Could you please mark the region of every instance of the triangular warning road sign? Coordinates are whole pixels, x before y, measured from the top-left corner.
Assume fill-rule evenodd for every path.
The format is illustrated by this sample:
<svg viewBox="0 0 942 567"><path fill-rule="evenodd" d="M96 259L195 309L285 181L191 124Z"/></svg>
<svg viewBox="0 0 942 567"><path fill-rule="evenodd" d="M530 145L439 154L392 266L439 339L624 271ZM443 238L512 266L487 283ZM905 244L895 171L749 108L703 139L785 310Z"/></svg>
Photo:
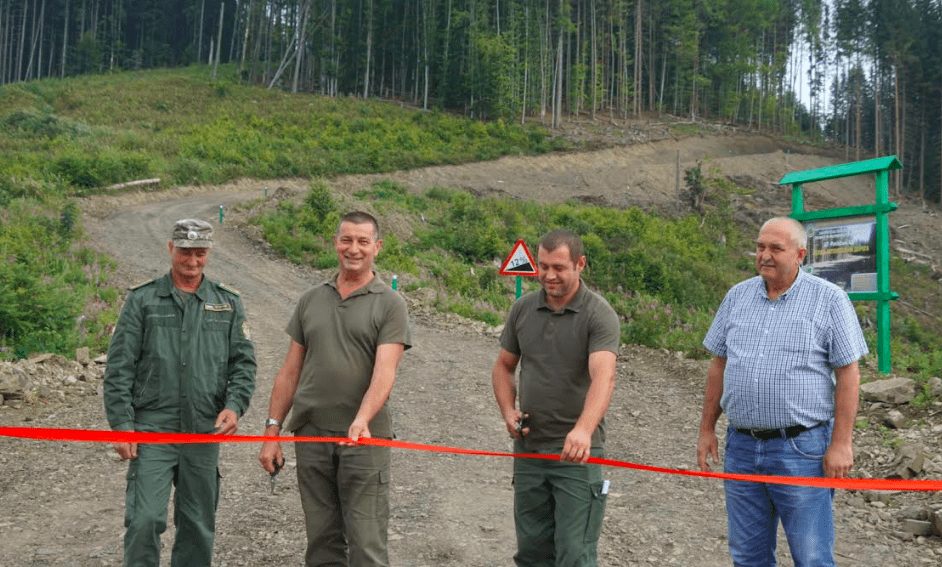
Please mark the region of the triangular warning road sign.
<svg viewBox="0 0 942 567"><path fill-rule="evenodd" d="M537 265L526 245L524 241L521 239L516 241L515 245L500 267L499 274L507 276L511 275L522 276L534 276L538 275Z"/></svg>

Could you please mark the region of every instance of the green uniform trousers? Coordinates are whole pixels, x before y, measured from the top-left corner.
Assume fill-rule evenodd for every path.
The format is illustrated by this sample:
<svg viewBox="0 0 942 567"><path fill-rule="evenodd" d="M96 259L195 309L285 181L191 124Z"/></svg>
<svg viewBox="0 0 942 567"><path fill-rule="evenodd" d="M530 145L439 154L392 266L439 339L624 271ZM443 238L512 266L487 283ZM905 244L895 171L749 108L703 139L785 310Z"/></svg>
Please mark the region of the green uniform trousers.
<svg viewBox="0 0 942 567"><path fill-rule="evenodd" d="M389 483L390 451L389 447L347 446L323 443L297 443L295 448L300 495L305 517L307 540L305 559L307 567L321 566L346 567L388 566L387 533L389 510ZM307 424L295 433L300 436L321 436L346 437L346 432L323 430Z"/></svg>
<svg viewBox="0 0 942 567"><path fill-rule="evenodd" d="M514 557L517 567L588 567L597 565L597 543L600 535L607 491L603 486L601 465L586 465L522 458L514 460L514 511L518 549ZM517 442L515 451L559 454L562 449L527 451ZM602 449L592 449L591 456L602 457Z"/></svg>
<svg viewBox="0 0 942 567"><path fill-rule="evenodd" d="M130 461L127 476L124 565L130 567L158 566L160 559L160 536L167 528L167 512L171 488L175 486L174 497L174 515L175 535L171 558L171 567L208 567L212 561L215 525L215 514L219 497L218 444L183 444L179 445L143 444L138 446L138 458Z"/></svg>

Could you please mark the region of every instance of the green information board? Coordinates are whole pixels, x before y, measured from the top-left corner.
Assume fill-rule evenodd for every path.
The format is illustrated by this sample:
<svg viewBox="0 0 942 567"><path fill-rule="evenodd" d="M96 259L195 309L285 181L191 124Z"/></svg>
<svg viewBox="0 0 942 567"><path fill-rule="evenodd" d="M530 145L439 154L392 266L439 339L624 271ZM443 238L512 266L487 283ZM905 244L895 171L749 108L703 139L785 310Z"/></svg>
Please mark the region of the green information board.
<svg viewBox="0 0 942 567"><path fill-rule="evenodd" d="M790 172L781 179L779 185L791 185L792 212L791 217L805 224L809 231L809 249L807 270L832 281L846 290L852 301L877 301L877 348L878 366L881 373L888 374L892 367L890 343L890 301L897 299L899 294L890 290L890 253L889 214L899 206L889 201L889 171L903 168L895 155L810 170ZM875 199L874 204L810 211L805 211L803 188L804 184L859 175L874 175Z"/></svg>

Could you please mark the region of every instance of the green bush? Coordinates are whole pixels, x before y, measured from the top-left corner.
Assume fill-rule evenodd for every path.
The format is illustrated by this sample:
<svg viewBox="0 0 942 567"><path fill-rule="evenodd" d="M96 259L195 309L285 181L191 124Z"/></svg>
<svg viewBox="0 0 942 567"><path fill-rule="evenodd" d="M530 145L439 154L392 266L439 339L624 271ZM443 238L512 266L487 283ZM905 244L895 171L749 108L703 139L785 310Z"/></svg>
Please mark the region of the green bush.
<svg viewBox="0 0 942 567"><path fill-rule="evenodd" d="M124 152L112 149L106 149L97 152L85 151L77 151L61 154L53 161L51 168L54 173L64 179L70 184L78 188L96 188L111 184L148 177L150 173L150 158L144 154L133 152Z"/></svg>
<svg viewBox="0 0 942 567"><path fill-rule="evenodd" d="M377 260L378 267L386 272L414 274L435 288L438 308L498 325L514 298L514 279L498 276L497 267L519 237L526 241L535 255L538 238L551 228L565 227L582 236L589 262L583 278L593 287L605 293L623 320L623 339L627 342L684 351L693 356L706 356L700 343L716 308L729 286L751 274L751 263L741 264L739 250L732 254L723 242L746 243L748 238L737 233L724 210L708 211L702 222L694 216L666 220L636 209L621 210L577 204L539 205L506 198L480 198L464 192L437 187L418 195L391 181L381 181L354 195L377 210L411 219L410 234L384 234L384 248ZM274 247L293 259L310 263L316 254L300 243L314 243L317 223L330 196L327 186L316 184L300 206L281 205L261 222ZM298 227L305 227L305 218L311 221L303 239L285 236ZM527 289L539 288L534 279L526 278Z"/></svg>
<svg viewBox="0 0 942 567"><path fill-rule="evenodd" d="M73 243L78 231L76 224L78 209L73 203L65 203L58 218L43 214L43 206L33 201L18 199L11 202L0 218L0 300L0 358L13 358L26 356L34 352L52 352L71 355L78 346L101 348L108 341L107 325L114 323L115 311L105 303L115 301L117 292L103 284L113 269L112 263L91 250L78 247ZM102 304L89 303L86 298L98 296Z"/></svg>

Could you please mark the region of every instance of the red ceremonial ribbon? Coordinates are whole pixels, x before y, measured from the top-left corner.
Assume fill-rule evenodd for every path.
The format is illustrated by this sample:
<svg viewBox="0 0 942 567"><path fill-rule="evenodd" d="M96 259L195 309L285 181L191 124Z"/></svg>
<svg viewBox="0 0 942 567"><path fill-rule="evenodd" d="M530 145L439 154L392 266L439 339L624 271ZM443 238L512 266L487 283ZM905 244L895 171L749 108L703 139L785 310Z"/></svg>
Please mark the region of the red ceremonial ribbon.
<svg viewBox="0 0 942 567"><path fill-rule="evenodd" d="M425 444L378 438L361 438L355 443L345 437L224 435L114 431L60 428L0 427L0 437L54 441L109 443L168 444L232 443L291 442L320 443L347 443L437 453L497 457L522 458L560 461L559 454L514 453ZM853 478L792 477L711 472L660 467L612 459L590 457L588 463L617 468L621 468L673 475L801 486L853 490L930 491L942 491L942 480L869 479Z"/></svg>

